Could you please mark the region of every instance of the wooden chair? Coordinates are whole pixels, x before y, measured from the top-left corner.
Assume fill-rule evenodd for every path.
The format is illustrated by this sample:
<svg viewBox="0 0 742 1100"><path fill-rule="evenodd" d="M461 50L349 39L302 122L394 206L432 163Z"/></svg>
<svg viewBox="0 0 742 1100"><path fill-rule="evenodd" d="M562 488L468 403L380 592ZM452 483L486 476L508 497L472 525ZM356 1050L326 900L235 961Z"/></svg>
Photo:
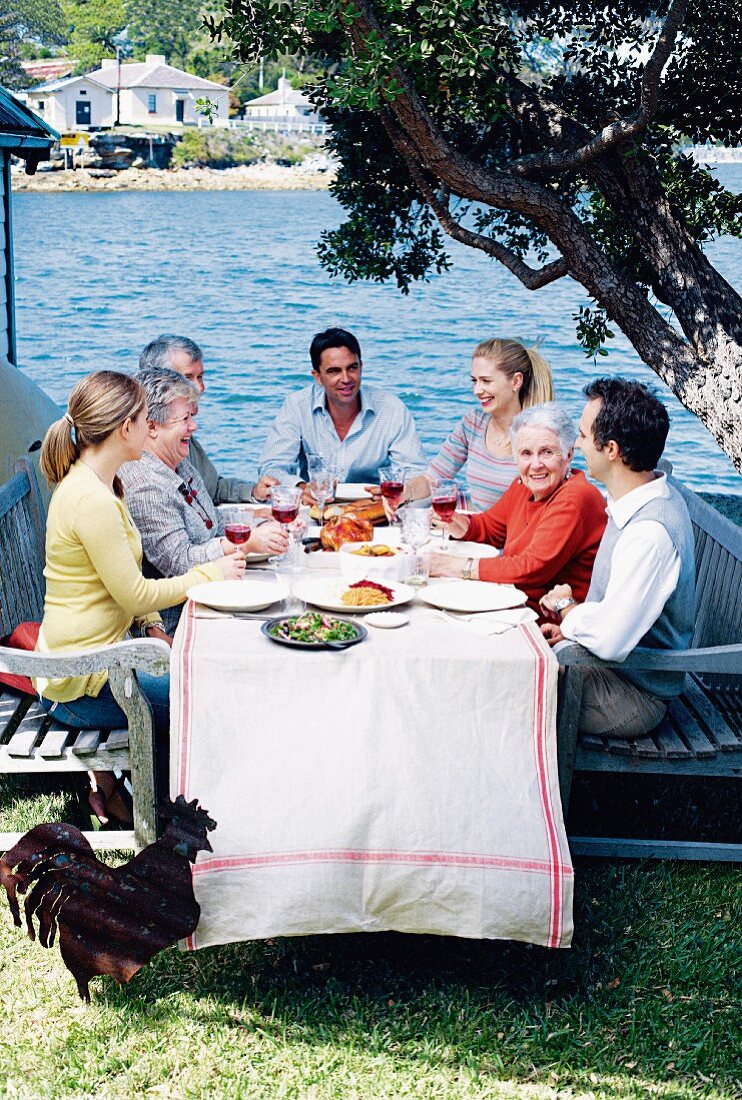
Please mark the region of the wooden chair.
<svg viewBox="0 0 742 1100"><path fill-rule="evenodd" d="M671 653L638 648L621 664L601 661L579 645L561 648L557 658L564 669L561 680L558 731L562 801L566 814L573 771L742 778L742 530L673 478L673 484L685 497L694 529L696 568L696 604L695 627L690 649ZM681 670L687 674L684 693L672 702L661 724L646 738L624 740L578 734L577 727L582 691L581 668L587 665L621 669ZM691 841L657 841L600 837L569 837L572 854L612 856L726 860L742 860L742 844L699 843Z"/></svg>
<svg viewBox="0 0 742 1100"><path fill-rule="evenodd" d="M134 808L134 831L85 833L92 846L99 848L142 848L156 839L156 800L153 745L153 722L150 706L137 685L136 669L160 676L169 670L169 647L162 641L144 639L52 657L0 646L0 672L31 677L63 677L107 670L113 694L128 719L128 731L71 731L44 713L38 701L0 684L0 774L61 773L119 769L131 770ZM45 521L33 466L24 459L15 465L16 473L0 490L0 636L9 635L20 621L42 621L44 597ZM0 850L6 850L18 841L21 834L0 833Z"/></svg>

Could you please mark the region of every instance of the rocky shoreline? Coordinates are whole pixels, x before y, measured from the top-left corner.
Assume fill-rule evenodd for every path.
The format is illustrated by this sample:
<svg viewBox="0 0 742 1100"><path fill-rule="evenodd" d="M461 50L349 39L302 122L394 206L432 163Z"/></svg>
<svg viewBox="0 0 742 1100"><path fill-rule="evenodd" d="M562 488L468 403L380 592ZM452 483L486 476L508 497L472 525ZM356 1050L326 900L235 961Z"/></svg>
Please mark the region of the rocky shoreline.
<svg viewBox="0 0 742 1100"><path fill-rule="evenodd" d="M80 168L75 170L42 171L30 176L14 171L12 177L13 192L41 192L46 193L92 191L153 191L254 190L327 190L333 178L333 172L312 170L299 165L286 167L275 164L260 164L221 169L201 168L156 169L148 168L129 168L119 171Z"/></svg>

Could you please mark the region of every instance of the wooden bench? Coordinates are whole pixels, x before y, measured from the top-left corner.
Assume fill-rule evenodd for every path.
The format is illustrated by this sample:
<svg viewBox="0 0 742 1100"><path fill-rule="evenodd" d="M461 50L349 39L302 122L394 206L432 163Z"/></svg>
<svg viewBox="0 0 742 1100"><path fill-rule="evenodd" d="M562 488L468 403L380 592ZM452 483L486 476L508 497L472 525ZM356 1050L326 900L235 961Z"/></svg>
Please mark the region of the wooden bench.
<svg viewBox="0 0 742 1100"><path fill-rule="evenodd" d="M673 479L686 501L694 528L696 567L696 608L694 632L690 649L673 653L637 648L622 664L601 661L579 645L560 648L557 659L564 669L560 690L560 711L558 725L560 780L565 815L574 771L708 777L742 778L742 531L696 495ZM683 670L687 675L684 693L670 705L666 716L649 737L626 740L578 735L577 726L582 690L581 665L623 669ZM572 854L648 858L742 860L742 843L729 844L599 837L569 837Z"/></svg>
<svg viewBox="0 0 742 1100"><path fill-rule="evenodd" d="M156 801L151 708L137 685L135 669L158 675L168 672L170 652L165 642L144 639L52 657L0 646L0 672L26 676L63 677L107 670L113 695L128 718L128 730L106 731L69 730L44 713L38 701L0 684L0 775L121 769L131 771L134 808L134 830L85 833L93 847L111 849L139 849L156 840ZM6 637L20 621L40 621L43 613L44 590L45 530L44 514L33 467L24 460L16 464L16 473L0 490L0 636ZM0 850L7 850L20 838L20 834L0 833Z"/></svg>

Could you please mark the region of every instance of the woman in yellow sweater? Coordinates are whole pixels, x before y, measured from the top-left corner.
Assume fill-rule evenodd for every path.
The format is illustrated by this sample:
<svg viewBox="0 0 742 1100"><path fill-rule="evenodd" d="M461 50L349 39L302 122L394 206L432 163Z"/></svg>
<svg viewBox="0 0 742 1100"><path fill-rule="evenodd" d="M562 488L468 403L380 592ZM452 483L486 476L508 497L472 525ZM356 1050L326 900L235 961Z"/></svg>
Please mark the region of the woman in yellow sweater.
<svg viewBox="0 0 742 1100"><path fill-rule="evenodd" d="M147 432L146 401L142 387L134 378L112 371L98 371L79 381L71 392L67 412L49 428L41 448L41 468L50 485L56 485L48 513L46 537L46 591L44 613L37 646L39 652L54 653L90 648L121 641L133 627L150 636L170 640L163 632L158 610L184 600L189 587L200 582L242 577L246 561L239 551L193 568L179 577L157 580L142 576L142 542L124 501L118 470L124 462L140 459ZM43 706L60 723L85 729L126 727L126 718L113 697L105 671L81 677L35 681ZM166 747L169 735L169 678L138 674L138 681L152 708L158 742ZM108 810L123 819L121 797L111 772L92 776L91 807L105 822Z"/></svg>

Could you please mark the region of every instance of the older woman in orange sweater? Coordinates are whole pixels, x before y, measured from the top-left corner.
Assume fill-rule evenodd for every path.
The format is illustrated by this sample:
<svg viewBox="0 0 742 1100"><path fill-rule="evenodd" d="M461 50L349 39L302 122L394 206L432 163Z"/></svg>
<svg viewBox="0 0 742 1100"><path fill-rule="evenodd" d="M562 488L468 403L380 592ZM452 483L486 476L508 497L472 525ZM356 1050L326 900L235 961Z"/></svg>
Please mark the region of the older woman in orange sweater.
<svg viewBox="0 0 742 1100"><path fill-rule="evenodd" d="M526 592L529 605L540 614L539 599L557 583L570 583L576 600L583 601L589 586L594 560L606 523L606 504L600 492L579 472L570 471L576 428L567 413L556 403L547 403L526 408L514 419L511 430L513 449L520 475L493 506L479 515L454 514L448 528L452 537L494 545L503 550L497 558L469 558L443 553L431 555L431 575L515 584Z"/></svg>

